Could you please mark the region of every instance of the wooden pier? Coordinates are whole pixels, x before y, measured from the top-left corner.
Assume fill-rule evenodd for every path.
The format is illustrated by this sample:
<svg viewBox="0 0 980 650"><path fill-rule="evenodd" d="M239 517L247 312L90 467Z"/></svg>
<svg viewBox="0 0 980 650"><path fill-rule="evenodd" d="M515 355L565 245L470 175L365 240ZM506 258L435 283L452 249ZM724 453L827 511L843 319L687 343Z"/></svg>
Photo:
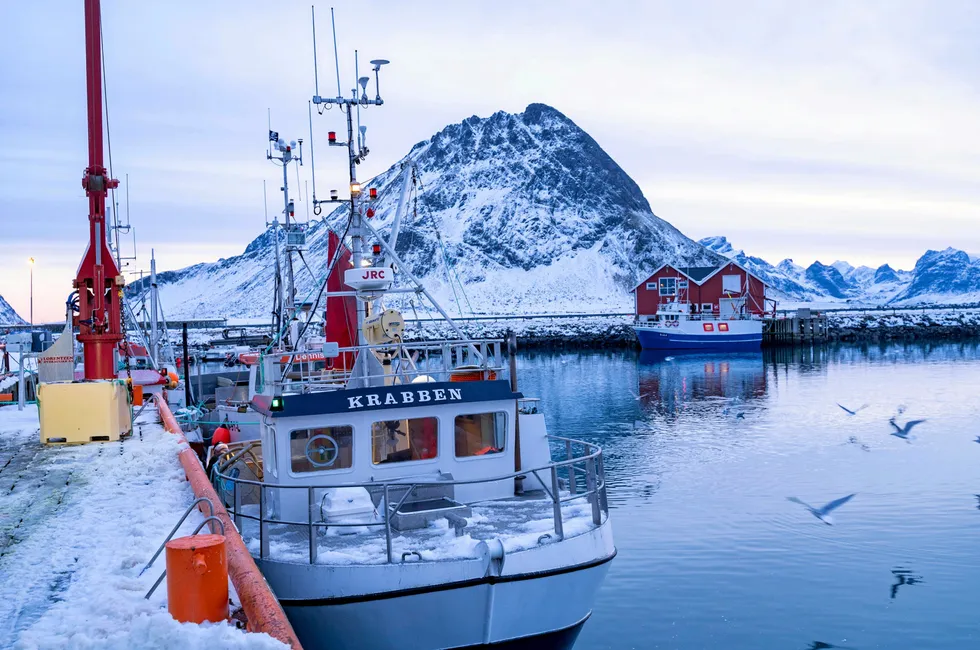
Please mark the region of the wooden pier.
<svg viewBox="0 0 980 650"><path fill-rule="evenodd" d="M828 341L829 336L828 319L824 313L805 308L799 308L794 314L779 315L766 317L763 322L763 345L806 345Z"/></svg>

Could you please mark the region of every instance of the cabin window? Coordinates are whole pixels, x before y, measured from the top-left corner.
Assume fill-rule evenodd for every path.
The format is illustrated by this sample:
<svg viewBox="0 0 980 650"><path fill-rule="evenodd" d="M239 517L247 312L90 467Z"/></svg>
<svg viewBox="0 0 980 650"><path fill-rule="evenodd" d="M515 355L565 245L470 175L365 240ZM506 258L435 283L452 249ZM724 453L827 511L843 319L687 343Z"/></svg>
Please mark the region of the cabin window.
<svg viewBox="0 0 980 650"><path fill-rule="evenodd" d="M662 296L674 296L677 292L677 278L660 278L659 283L659 294Z"/></svg>
<svg viewBox="0 0 980 650"><path fill-rule="evenodd" d="M688 280L684 279L679 279L677 285L679 290L680 289L687 289L688 287Z"/></svg>
<svg viewBox="0 0 980 650"><path fill-rule="evenodd" d="M713 309L713 304L711 303L702 303L701 308L703 313L712 313Z"/></svg>
<svg viewBox="0 0 980 650"><path fill-rule="evenodd" d="M704 331L709 332L713 332L714 328L712 323L703 323L703 327Z"/></svg>
<svg viewBox="0 0 980 650"><path fill-rule="evenodd" d="M657 289L657 284L653 282L647 282L646 285L646 290L651 291L656 291Z"/></svg>
<svg viewBox="0 0 980 650"><path fill-rule="evenodd" d="M371 428L372 446L372 463L377 464L431 459L437 457L438 431L438 423L435 417L381 421L373 423Z"/></svg>
<svg viewBox="0 0 980 650"><path fill-rule="evenodd" d="M457 458L491 455L503 452L506 438L506 414L501 412L457 416L454 423L455 437L455 454Z"/></svg>
<svg viewBox="0 0 980 650"><path fill-rule="evenodd" d="M729 331L729 327L728 323L720 322L718 326L719 331L723 332L727 332Z"/></svg>
<svg viewBox="0 0 980 650"><path fill-rule="evenodd" d="M722 288L723 292L732 293L741 293L741 275L723 275L722 280Z"/></svg>
<svg viewBox="0 0 980 650"><path fill-rule="evenodd" d="M334 426L318 428L294 430L290 432L290 445L291 471L295 473L316 472L352 468L352 453L353 431L351 426Z"/></svg>

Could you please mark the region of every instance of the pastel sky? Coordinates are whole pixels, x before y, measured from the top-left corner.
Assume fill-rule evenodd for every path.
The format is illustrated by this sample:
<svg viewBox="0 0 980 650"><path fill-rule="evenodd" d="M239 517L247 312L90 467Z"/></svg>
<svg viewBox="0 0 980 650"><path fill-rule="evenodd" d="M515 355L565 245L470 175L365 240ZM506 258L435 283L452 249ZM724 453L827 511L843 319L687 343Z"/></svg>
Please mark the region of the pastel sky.
<svg viewBox="0 0 980 650"><path fill-rule="evenodd" d="M380 79L386 106L364 114L372 154L360 170L366 176L379 172L448 123L542 101L559 109L592 135L640 185L656 213L693 238L726 234L735 246L775 263L787 256L804 265L816 260L910 268L925 249L952 246L980 254L980 3L970 0L691 1L599 2L336 1L343 88L353 83L353 48L360 48L362 63L378 56L392 60ZM314 94L309 2L103 0L103 19L113 170L120 180L129 174L131 216L140 257L125 270L145 269L151 246L162 270L237 254L263 229L262 180L269 180L269 209L280 209L280 171L265 160L267 107L282 136L308 139L307 100ZM5 34L0 43L3 66L0 96L0 294L28 317L28 256L36 257L34 320L59 320L86 239L87 203L79 182L87 159L82 0L0 2ZM336 95L328 4L317 4L320 94ZM339 183L343 160L322 145L316 150L318 195ZM317 144L342 123L336 111L313 117Z"/></svg>

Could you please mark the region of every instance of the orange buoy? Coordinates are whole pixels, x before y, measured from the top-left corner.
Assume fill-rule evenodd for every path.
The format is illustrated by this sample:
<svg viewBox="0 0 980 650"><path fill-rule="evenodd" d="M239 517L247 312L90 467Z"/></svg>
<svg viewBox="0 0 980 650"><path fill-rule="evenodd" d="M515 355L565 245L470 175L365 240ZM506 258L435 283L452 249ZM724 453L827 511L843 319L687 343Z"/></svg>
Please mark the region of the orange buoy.
<svg viewBox="0 0 980 650"><path fill-rule="evenodd" d="M211 444L214 445L221 443L229 444L231 442L230 431L226 426L222 425L215 429L211 439Z"/></svg>
<svg viewBox="0 0 980 650"><path fill-rule="evenodd" d="M168 606L169 613L179 622L201 623L206 621L217 622L227 619L229 614L228 570L224 535L204 534L174 539L166 543L166 559Z"/></svg>
<svg viewBox="0 0 980 650"><path fill-rule="evenodd" d="M167 375L168 379L167 388L176 389L179 383L179 377L176 373L172 371L168 371Z"/></svg>

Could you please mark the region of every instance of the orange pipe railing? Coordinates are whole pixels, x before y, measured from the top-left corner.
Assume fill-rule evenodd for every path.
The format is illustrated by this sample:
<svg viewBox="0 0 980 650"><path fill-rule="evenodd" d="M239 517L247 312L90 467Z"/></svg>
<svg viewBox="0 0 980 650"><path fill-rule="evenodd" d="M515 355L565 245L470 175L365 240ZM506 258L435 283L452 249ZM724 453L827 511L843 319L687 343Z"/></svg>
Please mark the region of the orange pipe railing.
<svg viewBox="0 0 980 650"><path fill-rule="evenodd" d="M290 646L294 650L303 650L301 645L281 606L254 561L239 533L213 488L196 453L188 447L179 452L179 459L196 496L210 499L214 507L214 515L224 523L229 575L239 597L248 620L247 629L254 632L263 632ZM183 434L165 400L156 395L156 403L164 426L169 432L179 435L183 442Z"/></svg>

